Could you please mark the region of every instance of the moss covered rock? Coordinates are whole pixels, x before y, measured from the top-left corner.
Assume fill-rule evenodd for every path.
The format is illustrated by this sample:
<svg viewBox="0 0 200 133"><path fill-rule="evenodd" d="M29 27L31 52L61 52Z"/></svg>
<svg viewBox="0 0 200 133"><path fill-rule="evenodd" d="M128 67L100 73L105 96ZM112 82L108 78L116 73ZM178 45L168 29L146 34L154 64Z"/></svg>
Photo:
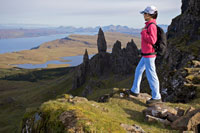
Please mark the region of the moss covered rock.
<svg viewBox="0 0 200 133"><path fill-rule="evenodd" d="M86 133L95 132L109 132L124 133L128 132L131 127L131 131L138 129L139 126L142 132L169 132L174 131L168 127L164 127L157 123L149 123L143 119L145 118L142 112L146 107L145 102L146 100L142 98L130 97L123 97L119 94L125 90L123 89L118 89L108 100L108 101L104 103L100 103L93 101L89 101L85 98L81 97L73 97L67 94L65 94L61 97L55 100L51 100L42 104L38 109L31 110L27 110L22 122L22 127L21 132L25 133L30 132L46 132L50 133L61 132L59 133L66 132L88 132Z"/></svg>

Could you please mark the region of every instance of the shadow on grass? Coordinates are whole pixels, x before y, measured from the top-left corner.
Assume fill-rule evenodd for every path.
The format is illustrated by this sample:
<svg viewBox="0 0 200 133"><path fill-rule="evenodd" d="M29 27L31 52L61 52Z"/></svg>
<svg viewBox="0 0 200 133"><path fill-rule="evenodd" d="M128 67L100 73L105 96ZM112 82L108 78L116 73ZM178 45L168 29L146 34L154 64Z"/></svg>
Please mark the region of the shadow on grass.
<svg viewBox="0 0 200 133"><path fill-rule="evenodd" d="M66 67L64 68L55 68L47 69L49 68L45 69L24 69L18 68L20 69L16 72L15 70L12 74L12 72L8 75L3 76L5 77L0 78L0 80L4 80L19 81L24 81L37 82L38 80L49 79L53 79L57 77L65 75L73 71L74 69L74 67Z"/></svg>
<svg viewBox="0 0 200 133"><path fill-rule="evenodd" d="M128 119L134 120L140 123L143 122L141 123L145 122L144 119L145 117L142 112L138 111L133 109L133 110L127 108L123 108L123 110L131 117L128 117Z"/></svg>
<svg viewBox="0 0 200 133"><path fill-rule="evenodd" d="M139 100L135 98L128 98L130 97L126 98L126 100L130 101L141 106L143 106L147 107L147 105Z"/></svg>

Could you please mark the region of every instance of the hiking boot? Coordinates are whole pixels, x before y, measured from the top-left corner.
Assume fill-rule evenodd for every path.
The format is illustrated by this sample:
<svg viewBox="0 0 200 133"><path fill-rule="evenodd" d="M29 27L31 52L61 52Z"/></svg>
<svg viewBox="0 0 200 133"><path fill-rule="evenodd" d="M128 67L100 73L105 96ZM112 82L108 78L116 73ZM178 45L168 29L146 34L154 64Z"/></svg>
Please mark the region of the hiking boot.
<svg viewBox="0 0 200 133"><path fill-rule="evenodd" d="M160 99L154 99L150 98L152 99L146 101L146 104L153 104L158 103L162 103L162 100Z"/></svg>
<svg viewBox="0 0 200 133"><path fill-rule="evenodd" d="M140 95L136 93L134 93L130 90L127 90L128 95L131 96L129 95L137 97Z"/></svg>

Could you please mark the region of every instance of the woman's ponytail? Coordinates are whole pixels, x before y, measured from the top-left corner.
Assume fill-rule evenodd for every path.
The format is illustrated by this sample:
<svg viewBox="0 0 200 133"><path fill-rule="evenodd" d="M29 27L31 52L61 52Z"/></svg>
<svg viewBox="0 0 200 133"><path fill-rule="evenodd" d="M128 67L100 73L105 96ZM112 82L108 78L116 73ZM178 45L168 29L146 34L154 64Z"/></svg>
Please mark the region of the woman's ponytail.
<svg viewBox="0 0 200 133"><path fill-rule="evenodd" d="M156 10L154 14L149 14L153 19L157 19L158 13Z"/></svg>

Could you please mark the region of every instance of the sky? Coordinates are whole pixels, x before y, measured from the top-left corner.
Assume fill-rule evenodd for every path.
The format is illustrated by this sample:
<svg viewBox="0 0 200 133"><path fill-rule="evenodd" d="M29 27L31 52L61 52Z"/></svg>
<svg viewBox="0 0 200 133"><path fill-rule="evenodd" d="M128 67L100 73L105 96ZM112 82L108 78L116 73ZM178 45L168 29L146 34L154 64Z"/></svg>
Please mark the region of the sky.
<svg viewBox="0 0 200 133"><path fill-rule="evenodd" d="M159 15L157 21L160 24L164 24L169 25L172 19L181 13L181 0L0 0L0 24L39 24L53 26L65 26L86 27L90 27L111 25L119 25L126 26L134 28L140 28L144 26L144 20L143 16L139 12L145 9L146 6L153 5L157 7Z"/></svg>

